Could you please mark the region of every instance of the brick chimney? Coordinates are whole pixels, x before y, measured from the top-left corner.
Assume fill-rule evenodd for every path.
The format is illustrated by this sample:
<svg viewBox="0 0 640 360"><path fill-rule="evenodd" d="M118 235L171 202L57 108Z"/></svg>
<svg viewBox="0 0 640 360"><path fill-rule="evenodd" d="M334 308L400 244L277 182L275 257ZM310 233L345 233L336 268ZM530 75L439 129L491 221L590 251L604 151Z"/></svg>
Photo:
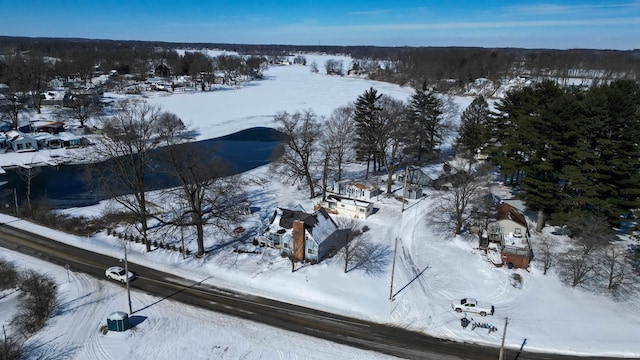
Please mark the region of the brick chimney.
<svg viewBox="0 0 640 360"><path fill-rule="evenodd" d="M304 222L299 220L294 220L292 227L292 236L293 240L292 249L292 253L296 261L304 261L305 237L305 233Z"/></svg>

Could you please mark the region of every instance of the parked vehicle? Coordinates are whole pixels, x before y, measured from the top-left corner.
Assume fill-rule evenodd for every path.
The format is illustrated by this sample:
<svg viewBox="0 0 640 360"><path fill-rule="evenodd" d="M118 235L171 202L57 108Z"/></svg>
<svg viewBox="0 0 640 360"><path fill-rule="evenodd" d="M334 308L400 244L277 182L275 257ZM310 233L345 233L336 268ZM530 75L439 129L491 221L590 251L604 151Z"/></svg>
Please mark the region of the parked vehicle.
<svg viewBox="0 0 640 360"><path fill-rule="evenodd" d="M479 302L474 298L463 298L457 303L452 303L452 307L457 313L464 312L468 312L477 313L482 316L486 316L488 314L493 315L495 309L493 305L488 303Z"/></svg>
<svg viewBox="0 0 640 360"><path fill-rule="evenodd" d="M130 271L128 272L128 276L124 275L126 274L125 269L119 266L109 267L105 272L105 274L107 278L125 283L127 281L127 277L128 277L129 281L133 280L135 276L135 274Z"/></svg>

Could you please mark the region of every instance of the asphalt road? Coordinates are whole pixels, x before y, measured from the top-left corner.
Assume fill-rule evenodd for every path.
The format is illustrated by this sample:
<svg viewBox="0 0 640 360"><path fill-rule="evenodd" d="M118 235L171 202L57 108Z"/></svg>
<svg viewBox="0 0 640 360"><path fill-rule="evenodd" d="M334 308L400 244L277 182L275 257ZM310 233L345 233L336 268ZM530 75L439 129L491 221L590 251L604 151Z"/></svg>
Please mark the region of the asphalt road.
<svg viewBox="0 0 640 360"><path fill-rule="evenodd" d="M139 276L130 284L133 289L187 304L265 324L287 330L359 348L392 355L400 358L444 360L457 359L497 359L499 354L498 348L477 345L440 339L398 327L347 317L203 284L129 262L129 268ZM104 279L104 270L114 264L114 258L64 244L48 238L5 225L0 225L0 246L45 260L61 266L67 266L75 272L82 272ZM506 349L504 359L519 359L523 360L556 359L562 360L579 359L612 359L601 357L580 357L526 352L518 353L518 349ZM134 313L144 309L133 309Z"/></svg>

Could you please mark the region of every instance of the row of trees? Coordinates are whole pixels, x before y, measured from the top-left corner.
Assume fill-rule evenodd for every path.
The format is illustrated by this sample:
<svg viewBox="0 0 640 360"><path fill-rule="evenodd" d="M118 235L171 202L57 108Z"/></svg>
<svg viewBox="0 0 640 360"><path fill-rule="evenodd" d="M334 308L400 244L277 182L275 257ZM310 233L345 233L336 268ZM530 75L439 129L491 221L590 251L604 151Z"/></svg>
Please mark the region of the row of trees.
<svg viewBox="0 0 640 360"><path fill-rule="evenodd" d="M522 189L520 196L532 210L538 211L538 228L542 228L547 214L551 223L566 224L569 219L583 217L587 214L596 214L606 216L612 225L631 217L633 209L637 209L640 192L640 149L637 140L640 135L640 85L634 81L620 80L585 91L565 91L554 82L546 81L534 86L510 92L496 107L496 112L491 116L487 116L486 104L479 100L470 107L463 117L460 145L470 154L488 143L487 151L505 178L505 182L520 184Z"/></svg>
<svg viewBox="0 0 640 360"><path fill-rule="evenodd" d="M638 289L637 273L633 269L634 259L633 253L623 246L614 242L616 235L605 217L590 216L579 219L574 219L567 224L566 231L571 238L570 247L561 246L556 237L549 234L543 234L535 249L538 260L541 264L545 275L550 268L557 268L558 273L565 284L572 287L582 287L595 290L603 289L615 295L620 295Z"/></svg>
<svg viewBox="0 0 640 360"><path fill-rule="evenodd" d="M365 178L371 173L376 174L384 169L387 174L387 192L391 194L392 175L398 168L411 163L420 163L438 152L440 144L453 128L450 116L454 113L455 105L452 100L439 97L425 87L416 90L408 104L389 96L381 94L374 88L369 89L359 96L354 103L335 109L323 124L322 131L318 116L311 109L291 114L286 112L276 114L275 119L279 130L286 135L286 148L281 158L273 164L273 170L294 181L303 181L308 188L310 198L315 197L316 170L320 168L322 190L326 189L329 176L333 175L333 179L337 181L341 180L343 166L346 161L362 161L367 163Z"/></svg>
<svg viewBox="0 0 640 360"><path fill-rule="evenodd" d="M67 74L80 74L84 77L91 76L97 64L103 73L115 69L120 73L145 74L151 64L158 65L163 64L175 74L192 74L209 69L205 55L196 51L186 53L181 57L174 49L223 49L257 57L277 58L300 52L313 53L345 54L357 59L362 68L368 68L367 73L374 79L419 87L423 80L444 90L451 86L462 87L477 78L484 77L496 81L521 75L561 78L577 77L596 78L604 82L618 78L637 79L640 69L640 62L637 51L629 51L574 49L567 50L499 48L447 47L384 47L362 46L317 46L178 43L76 39L0 37L0 54L23 53L36 54L58 60L56 66ZM0 61L0 78L3 71ZM446 79L455 81L439 82Z"/></svg>
<svg viewBox="0 0 640 360"><path fill-rule="evenodd" d="M164 112L158 107L142 102L122 102L112 117L104 118L101 125L103 135L96 147L96 153L107 161L97 164L92 177L101 188L114 195L114 200L127 210L126 222L144 241L149 252L151 244L149 240L149 221L154 220L168 232L188 228L195 229L198 250L196 255L200 256L204 254L205 225L213 225L230 234L232 225L239 220L243 197L243 183L240 178L231 175L226 165L211 155L213 149L206 149L196 144L188 144L190 130L175 114ZM161 172L173 179L178 186L164 191L159 200L153 202L149 199L147 178L151 171Z"/></svg>

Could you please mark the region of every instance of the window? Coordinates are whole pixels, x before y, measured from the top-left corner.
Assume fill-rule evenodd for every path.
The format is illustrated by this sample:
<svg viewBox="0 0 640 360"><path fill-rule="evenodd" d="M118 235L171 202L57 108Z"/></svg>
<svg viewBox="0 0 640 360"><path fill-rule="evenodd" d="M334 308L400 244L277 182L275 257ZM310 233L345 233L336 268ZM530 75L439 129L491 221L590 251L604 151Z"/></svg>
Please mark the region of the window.
<svg viewBox="0 0 640 360"><path fill-rule="evenodd" d="M361 208L360 207L359 212L360 212L364 213L365 211L365 209Z"/></svg>
<svg viewBox="0 0 640 360"><path fill-rule="evenodd" d="M308 248L307 253L309 254L313 254L315 253L314 249L310 248Z"/></svg>
<svg viewBox="0 0 640 360"><path fill-rule="evenodd" d="M289 248L289 243L283 243L283 247L287 249Z"/></svg>

